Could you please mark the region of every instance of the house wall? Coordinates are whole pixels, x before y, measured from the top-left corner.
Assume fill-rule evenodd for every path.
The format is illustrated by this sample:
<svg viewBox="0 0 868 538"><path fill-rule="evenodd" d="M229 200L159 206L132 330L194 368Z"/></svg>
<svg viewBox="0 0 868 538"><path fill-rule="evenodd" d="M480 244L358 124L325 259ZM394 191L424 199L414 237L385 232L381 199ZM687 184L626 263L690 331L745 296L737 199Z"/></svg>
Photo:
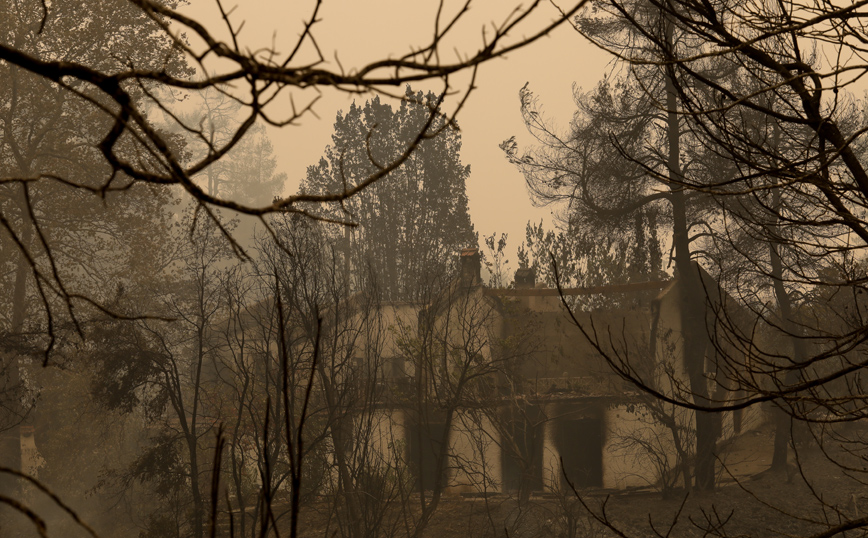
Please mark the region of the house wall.
<svg viewBox="0 0 868 538"><path fill-rule="evenodd" d="M400 347L400 340L415 337L417 332L418 314L419 308L409 304L388 304L380 307L380 324L383 329L382 334L381 354L385 357L394 357L402 355L402 351Z"/></svg>
<svg viewBox="0 0 868 538"><path fill-rule="evenodd" d="M550 420L545 423L544 432L543 459L543 486L545 491L553 493L559 492L561 489L562 476L560 460L560 452L556 443L556 426L554 420ZM549 405L547 410L551 411L553 406ZM550 413L546 416L553 416Z"/></svg>
<svg viewBox="0 0 868 538"><path fill-rule="evenodd" d="M368 311L359 312L348 322L343 334L350 339L355 363L351 369L342 369L342 373L353 376L376 373L378 379L388 382L401 381L414 374L412 361L407 361L405 355L406 350L401 347L417 335L418 307L403 303L390 303L379 306L374 312Z"/></svg>
<svg viewBox="0 0 868 538"><path fill-rule="evenodd" d="M453 292L454 296L447 309L438 316L433 328L435 341L439 342L446 346L449 376L453 376L461 369L469 367L471 371L477 368L489 368L491 363L499 358L493 351L494 344L504 335L504 325L503 318L495 307L495 300L484 295L481 287L469 290L460 289ZM442 381L450 384L449 380Z"/></svg>
<svg viewBox="0 0 868 538"><path fill-rule="evenodd" d="M661 473L669 471L670 477L677 476L675 449L670 431L652 418L647 410L639 405L622 404L612 407L605 405L586 407L585 411L565 414L574 419L596 416L601 417L603 429L600 462L602 469L602 488L621 489L635 487L660 487ZM458 411L455 416L449 436L449 451L446 477L447 493L503 492L502 467L504 458L499 432L488 417L473 411ZM382 470L406 471L408 446L405 411L396 409L381 409L359 419L370 432L368 457L371 465ZM543 424L542 480L544 492L560 492L564 487L561 457L569 458L560 441L564 404L550 403L542 406L543 412L552 418ZM764 414L758 407L743 414L742 432L748 431L763 420ZM731 412L725 415L724 431L731 431ZM692 413L681 409L682 421L692 420Z"/></svg>
<svg viewBox="0 0 868 538"><path fill-rule="evenodd" d="M33 426L23 424L20 428L21 471L31 477L38 478L38 470L46 465L45 460L38 451L35 441L35 430Z"/></svg>
<svg viewBox="0 0 868 538"><path fill-rule="evenodd" d="M369 465L376 468L384 469L400 469L406 464L405 452L406 448L405 413L402 409L376 409L371 412L361 415L357 420L357 431L364 433L367 437L368 449L366 455Z"/></svg>
<svg viewBox="0 0 868 538"><path fill-rule="evenodd" d="M478 412L466 411L458 411L454 418L452 430L449 437L448 493L475 493L501 491L501 450L499 442L499 435L488 417Z"/></svg>
<svg viewBox="0 0 868 538"><path fill-rule="evenodd" d="M658 309L656 318L652 320L652 334L654 349L655 368L653 379L659 390L665 394L689 397L689 393L673 385L672 378L680 379L683 383L687 384L683 354L683 339L681 329L679 297L680 289L673 283L663 291L657 302Z"/></svg>
<svg viewBox="0 0 868 538"><path fill-rule="evenodd" d="M663 458L671 465L674 461L671 438L663 426L653 421L641 407L631 407L625 404L610 408L606 405L601 404L587 409L584 413L574 414L573 419L600 419L602 428L600 446L592 450L599 450L599 464L602 468L601 483L595 487L615 489L656 485L659 481L660 466L656 465L651 454L637 443L629 442L633 436L653 446L660 446L655 455ZM567 461L572 446L564 446L561 438L564 419L552 414L553 418L544 425L543 478L544 490L550 492L562 491L568 487L563 481L562 458ZM553 410L560 405L550 404L549 408Z"/></svg>
<svg viewBox="0 0 868 538"><path fill-rule="evenodd" d="M657 368L655 379L658 389L663 393L685 401L693 401L685 368L680 317L680 288L673 284L661 293L657 303L658 310L655 347ZM727 378L733 375L727 369L749 367L748 360L742 355L742 351L728 343L727 338L718 338L716 343L722 350L709 349L709 354L719 353L717 359L705 363L709 395L718 402L737 401L745 397L745 392L730 390L738 386ZM768 419L762 406L756 405L737 411L727 411L719 413L720 427L719 443L763 426ZM694 410L679 409L680 421L692 428L694 427ZM727 312L731 322L737 323L743 312L736 306ZM710 290L717 285L706 275L706 288ZM713 331L716 321L710 316L708 323ZM674 406L668 405L669 409L674 412ZM715 301L727 300L719 297Z"/></svg>
<svg viewBox="0 0 868 538"><path fill-rule="evenodd" d="M603 488L619 489L659 485L661 471L674 465L676 459L672 438L668 430L651 416L647 409L642 406L621 405L605 410L606 443L603 452Z"/></svg>
<svg viewBox="0 0 868 538"><path fill-rule="evenodd" d="M501 453L497 431L488 417L469 411L459 411L455 414L449 436L446 469L446 491L450 493L472 493L501 491ZM370 431L368 459L371 465L384 469L405 470L413 465L408 460L408 450L410 442L405 410L384 409L359 417L362 432L368 426Z"/></svg>
<svg viewBox="0 0 868 538"><path fill-rule="evenodd" d="M602 486L603 452L605 437L604 418L599 405L585 402L551 402L541 407L548 418L543 427L542 468L542 483L544 491L557 492L569 489L565 476L578 488Z"/></svg>
<svg viewBox="0 0 868 538"><path fill-rule="evenodd" d="M512 303L483 295L482 287L457 292L434 322L435 339L455 351L444 368L435 371L433 383L449 384L458 368L509 370L514 379L513 389L545 399L561 400L538 405L547 420L542 428L542 484L547 491L561 491L564 485L561 459L573 459L572 468L577 468L576 458L590 458L588 447L572 450L597 422L600 426L600 433L587 436L599 445L600 484L587 486L617 489L660 485L661 473L669 471L668 480L678 472L672 431L653 419L646 407L629 405L627 398L621 398L622 404L612 405L617 398L636 389L614 376L599 354L560 311L560 305L550 297L522 297ZM685 373L680 319L679 288L673 284L663 291L656 302L656 313L643 309L576 314L582 324L595 327L597 334L621 336L600 344L615 357L628 359L644 378L665 394L691 401L689 387ZM458 410L455 415L448 441L447 490L453 493L499 491L503 490L503 456L500 435L489 419L476 410ZM399 409L377 411L372 434L372 449L381 465L398 467L408 451L406 417ZM400 356L396 341L401 329L411 338L416 328L417 308L395 305L382 308L381 326L390 327L382 347L382 357ZM728 412L721 414L722 439L759 426L765 418L759 406L736 413ZM535 346L531 351L508 356L499 346L498 339L519 341L524 332ZM678 417L678 423L693 427L693 412L661 402L662 411ZM711 393L720 388L713 377L709 377Z"/></svg>

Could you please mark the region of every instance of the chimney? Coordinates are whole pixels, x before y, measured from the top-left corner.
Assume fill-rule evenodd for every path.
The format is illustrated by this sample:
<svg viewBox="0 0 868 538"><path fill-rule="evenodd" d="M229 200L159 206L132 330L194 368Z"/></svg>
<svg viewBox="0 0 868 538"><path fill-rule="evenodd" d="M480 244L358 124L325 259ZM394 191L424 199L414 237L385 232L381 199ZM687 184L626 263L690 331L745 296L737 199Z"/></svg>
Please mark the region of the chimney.
<svg viewBox="0 0 868 538"><path fill-rule="evenodd" d="M466 248L461 251L459 259L460 274L461 284L466 287L481 284L481 265L479 251L475 248Z"/></svg>
<svg viewBox="0 0 868 538"><path fill-rule="evenodd" d="M536 283L535 280L535 270L528 268L521 268L516 271L514 279L514 285L516 289L529 288L534 288Z"/></svg>

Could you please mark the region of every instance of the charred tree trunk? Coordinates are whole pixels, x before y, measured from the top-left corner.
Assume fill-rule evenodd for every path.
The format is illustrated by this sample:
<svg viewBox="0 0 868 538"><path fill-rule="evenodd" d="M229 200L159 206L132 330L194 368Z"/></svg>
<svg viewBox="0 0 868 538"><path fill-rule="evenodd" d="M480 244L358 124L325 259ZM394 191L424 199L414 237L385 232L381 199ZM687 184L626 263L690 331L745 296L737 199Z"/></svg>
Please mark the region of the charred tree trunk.
<svg viewBox="0 0 868 538"><path fill-rule="evenodd" d="M796 325L793 321L792 304L783 283L783 270L782 261L774 243L769 241L769 250L774 291L780 312L782 328L787 334L791 342L794 361L798 364L804 362L806 355L803 341L798 337ZM789 415L779 406L775 411L775 431L773 457L771 465L769 470L773 472L787 472L788 448L791 439L791 423ZM797 381L797 370L789 369L786 374L784 382L785 386L791 385Z"/></svg>
<svg viewBox="0 0 868 538"><path fill-rule="evenodd" d="M316 368L322 385L330 423L329 429L333 443L334 457L338 472L339 490L338 494L343 500L343 504L346 511L349 534L352 538L360 538L364 536L363 514L359 502L357 489L350 466L352 444L350 426L352 419L349 415L349 410L343 407L338 403L339 397L336 392L332 377L326 371L323 361L317 361ZM333 349L337 348L336 342L333 342Z"/></svg>
<svg viewBox="0 0 868 538"><path fill-rule="evenodd" d="M0 425L5 428L0 434L0 464L15 471L21 471L20 406L20 399L18 395L20 388L19 356L27 310L26 293L29 268L29 264L23 252L19 252L12 301L12 321L6 345L0 347L0 357L3 361L3 392L0 397L9 401L3 407L3 415L0 419ZM0 476L0 493L14 499L20 499L19 479L5 473ZM32 228L26 225L24 208L22 206L22 228L21 241L25 248L29 247L32 237Z"/></svg>
<svg viewBox="0 0 868 538"><path fill-rule="evenodd" d="M692 266L682 171L680 165L680 135L674 74L673 68L669 66L666 73L668 149L668 168L671 192L670 197L673 213L673 238L675 253L675 264L680 285L679 293L684 367L687 373L693 404L707 408L711 404L705 372L705 357L708 343L704 299L705 294L698 270ZM710 412L696 410L695 415L696 447L695 462L695 486L701 490L713 490L715 485L715 462L716 430L714 417ZM666 39L669 44L672 40L672 24L666 23Z"/></svg>

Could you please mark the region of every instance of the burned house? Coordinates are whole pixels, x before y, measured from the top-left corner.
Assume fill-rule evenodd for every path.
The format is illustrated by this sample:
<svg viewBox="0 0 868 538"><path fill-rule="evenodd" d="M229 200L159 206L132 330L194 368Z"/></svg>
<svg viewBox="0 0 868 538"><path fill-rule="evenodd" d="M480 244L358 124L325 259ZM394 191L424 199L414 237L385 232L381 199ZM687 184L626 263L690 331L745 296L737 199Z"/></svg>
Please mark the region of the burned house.
<svg viewBox="0 0 868 538"><path fill-rule="evenodd" d="M380 381L384 391L373 420L377 425L373 441L376 465L406 469L415 477L418 488L458 492L555 492L574 487L618 489L676 484L683 459L691 457L692 411L655 400L625 378L632 377L666 394L684 389L681 351L677 280L559 290L538 285L531 270L518 270L513 288L492 290L481 283L479 252L470 248L461 253L459 277L426 305L414 308L418 319L409 334L410 306L403 307L399 344L391 347ZM759 420L758 411L721 413L719 435L721 439L747 429ZM714 361L707 361L709 383L714 383ZM718 389L715 395L725 401L729 394ZM575 305L570 316L563 303Z"/></svg>

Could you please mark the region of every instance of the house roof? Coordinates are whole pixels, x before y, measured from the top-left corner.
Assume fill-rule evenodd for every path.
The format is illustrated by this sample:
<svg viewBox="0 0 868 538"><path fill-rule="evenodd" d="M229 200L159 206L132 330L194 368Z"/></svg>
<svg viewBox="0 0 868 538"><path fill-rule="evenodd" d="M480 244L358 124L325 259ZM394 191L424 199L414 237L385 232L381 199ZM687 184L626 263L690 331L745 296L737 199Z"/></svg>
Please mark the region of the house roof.
<svg viewBox="0 0 868 538"><path fill-rule="evenodd" d="M605 295L621 293L628 293L655 290L662 290L674 281L670 280L653 281L623 284L618 284L576 288L512 288L484 288L483 294L490 296L513 297L546 296L558 296L562 294L569 296L600 294Z"/></svg>

